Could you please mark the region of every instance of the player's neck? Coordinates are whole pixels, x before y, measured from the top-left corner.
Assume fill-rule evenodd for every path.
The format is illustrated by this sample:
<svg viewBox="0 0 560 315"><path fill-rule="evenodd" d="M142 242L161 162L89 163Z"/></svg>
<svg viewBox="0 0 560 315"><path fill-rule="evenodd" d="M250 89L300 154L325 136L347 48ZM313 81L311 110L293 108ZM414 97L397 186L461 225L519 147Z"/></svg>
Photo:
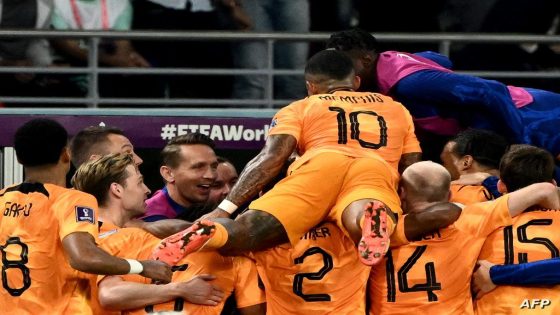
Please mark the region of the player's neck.
<svg viewBox="0 0 560 315"><path fill-rule="evenodd" d="M167 190L170 198L175 202L181 206L185 208L189 208L194 204L188 200L181 195L178 190L176 186L171 184L167 184Z"/></svg>
<svg viewBox="0 0 560 315"><path fill-rule="evenodd" d="M25 178L24 182L31 183L35 183L52 184L63 187L66 187L66 172L56 165L48 165L50 166L27 167L25 169Z"/></svg>
<svg viewBox="0 0 560 315"><path fill-rule="evenodd" d="M99 217L101 221L110 223L114 225L122 228L130 219L125 214L123 209L115 203L104 206L99 206Z"/></svg>
<svg viewBox="0 0 560 315"><path fill-rule="evenodd" d="M472 167L465 171L465 174L482 173L487 173L493 176L499 176L499 170L488 167L481 166L477 164L476 164L472 166Z"/></svg>
<svg viewBox="0 0 560 315"><path fill-rule="evenodd" d="M414 201L407 201L407 213L420 213L424 211L428 208L440 202L429 202L421 200L416 200Z"/></svg>

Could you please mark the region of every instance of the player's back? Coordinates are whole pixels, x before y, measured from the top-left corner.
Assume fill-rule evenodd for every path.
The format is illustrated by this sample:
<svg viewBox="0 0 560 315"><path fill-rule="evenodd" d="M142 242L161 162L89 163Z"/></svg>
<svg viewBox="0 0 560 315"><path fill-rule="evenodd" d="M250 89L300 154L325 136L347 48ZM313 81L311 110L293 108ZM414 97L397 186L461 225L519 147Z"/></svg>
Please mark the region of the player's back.
<svg viewBox="0 0 560 315"><path fill-rule="evenodd" d="M273 123L280 126L285 123L285 114L290 116L298 122L290 122L299 125L296 132L298 139L298 153L315 154L322 151L333 151L356 157L380 156L396 169L402 153L420 152L420 148L414 133L412 118L404 106L388 97L380 94L345 91L337 91L330 94L318 94L293 103L281 110L275 117ZM270 130L273 135L274 125Z"/></svg>
<svg viewBox="0 0 560 315"><path fill-rule="evenodd" d="M384 263L372 269L369 284L369 295L371 299L370 314L380 315L385 314L408 314L413 310L422 314L474 314L470 289L470 282L472 273L486 236L499 227L511 223L508 210L500 207L508 200L504 198L495 201L470 205L463 210L458 220L452 225L429 235L425 235L422 240L392 249L388 253Z"/></svg>
<svg viewBox="0 0 560 315"><path fill-rule="evenodd" d="M496 231L489 236L483 247L479 258L498 264L515 264L536 261L560 256L560 210L546 210L534 208L527 211L513 219L513 224ZM501 314L560 314L560 285L544 287L499 286L494 290L477 300L476 307L477 314L490 314L494 315ZM524 302L544 299L552 301L550 305L544 307L538 306L534 309L534 305Z"/></svg>
<svg viewBox="0 0 560 315"><path fill-rule="evenodd" d="M80 299L75 295L84 288L79 287L82 283L76 277L76 273L66 260L61 241L67 234L74 232L73 228L80 224L91 225L91 229L85 229L96 236L94 209L97 205L93 196L77 191L49 184L25 183L0 191L0 203L3 207L3 215L0 220L0 248L2 252L2 275L3 287L0 291L0 305L2 305L2 314L66 314L71 300L76 301ZM85 307L81 314L87 314L92 311Z"/></svg>
<svg viewBox="0 0 560 315"><path fill-rule="evenodd" d="M293 248L288 244L278 246L269 250L253 253L260 276L265 286L267 302L267 314L273 315L282 314L364 314L366 286L370 268L360 263L354 243L333 223L322 223L305 234Z"/></svg>

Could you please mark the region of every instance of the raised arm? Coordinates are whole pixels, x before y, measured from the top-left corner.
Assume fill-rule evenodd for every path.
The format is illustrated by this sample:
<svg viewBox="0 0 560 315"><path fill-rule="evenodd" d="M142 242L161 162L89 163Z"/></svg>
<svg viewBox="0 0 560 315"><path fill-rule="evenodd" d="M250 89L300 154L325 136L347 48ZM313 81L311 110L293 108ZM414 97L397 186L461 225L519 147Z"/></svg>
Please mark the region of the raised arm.
<svg viewBox="0 0 560 315"><path fill-rule="evenodd" d="M226 199L237 206L241 205L247 202L261 191L265 185L271 181L278 175L284 164L296 148L297 142L294 136L285 134L269 135L264 147L258 155L250 161L242 172L237 182L233 187ZM229 213L219 207L204 218L228 217Z"/></svg>

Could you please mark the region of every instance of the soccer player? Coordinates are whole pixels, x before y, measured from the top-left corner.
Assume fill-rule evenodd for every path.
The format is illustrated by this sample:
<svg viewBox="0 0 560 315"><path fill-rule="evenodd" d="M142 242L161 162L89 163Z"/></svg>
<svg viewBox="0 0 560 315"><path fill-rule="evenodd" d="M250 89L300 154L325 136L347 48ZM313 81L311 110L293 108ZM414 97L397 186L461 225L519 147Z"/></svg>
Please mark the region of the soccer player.
<svg viewBox="0 0 560 315"><path fill-rule="evenodd" d="M168 283L171 277L171 268L162 262L147 260L141 261L129 260L113 257L97 247L96 243L97 231L97 203L94 197L85 193L65 188L67 173L70 167L70 154L67 146L68 136L66 130L56 121L45 119L33 119L22 126L16 131L14 142L17 159L24 166L25 178L23 183L0 190L0 202L4 208L3 214L0 218L0 248L2 256L2 279L3 287L0 291L0 302L3 314L71 314L77 303L83 303L83 312L88 313L85 293L87 286L76 277L76 270L93 274L120 275L134 273Z"/></svg>
<svg viewBox="0 0 560 315"><path fill-rule="evenodd" d="M271 315L284 314L365 314L366 308L365 304L366 286L371 267L362 264L357 256L354 243L336 224L329 222L323 222L300 237L299 241L292 247L289 243L283 244L270 249L253 253L252 257L256 260L259 276L264 284L267 303L267 314Z"/></svg>
<svg viewBox="0 0 560 315"><path fill-rule="evenodd" d="M392 233L393 221L390 211L400 213L399 199L396 193L397 169L401 156L408 154L418 157L420 150L409 114L403 106L380 94L353 92L359 85L359 78L355 75L352 61L343 54L335 51L322 51L311 58L306 66L305 75L309 97L283 108L274 116L268 138L262 152L248 164L230 194L209 217L227 216L255 195L278 174L284 163L296 149L301 156L290 167L288 176L249 206L249 210L233 221L225 219L216 219L216 233L206 246L232 252L260 250L288 242L295 244L304 233L324 220L332 220L345 230L359 247L360 255L363 262L370 265L380 260L389 246L388 236Z"/></svg>
<svg viewBox="0 0 560 315"><path fill-rule="evenodd" d="M120 152L132 154L136 165L141 165L143 161L134 151L134 147L128 138L124 135L123 131L115 127L99 126L93 126L82 129L74 136L71 142L70 148L72 155L72 162L76 169L89 160L98 158L104 155Z"/></svg>
<svg viewBox="0 0 560 315"><path fill-rule="evenodd" d="M147 213L143 220L151 222L166 219L171 219L179 216L192 222L200 216L191 214L193 207L199 205L204 205L208 200L211 187L217 176L216 171L218 163L214 150L215 144L213 140L201 133L190 133L173 138L161 151L162 163L160 173L166 184L163 189L156 192L147 202Z"/></svg>
<svg viewBox="0 0 560 315"><path fill-rule="evenodd" d="M560 257L560 235L558 234L560 218L560 207L532 207L514 219L511 224L492 233L485 242L479 258L495 264L504 264L508 265L535 261L550 258ZM549 153L542 149L526 145L520 145L512 148L503 158L500 165L500 180L498 186L502 192L511 194L522 188L537 182L550 182L556 184L553 179L554 165L554 159ZM501 313L516 314L527 313L527 309L520 308L524 300L547 299L554 301L550 306L540 309L538 314L558 314L560 310L560 305L555 302L560 300L560 286L540 287L506 286L499 287L477 300L476 307L477 314L497 314Z"/></svg>
<svg viewBox="0 0 560 315"><path fill-rule="evenodd" d="M355 62L357 72L364 82L362 91L378 91L383 94L390 95L402 103L410 110L418 129L445 135L454 135L463 128L468 127L492 130L506 136L511 142L532 144L546 149L554 155L556 159L560 159L560 134L557 127L560 123L560 95L547 91L509 86L493 80L489 80L467 75L458 74L451 71L451 63L447 57L431 52L413 54L393 51L378 52L376 38L364 31L356 29L331 34L327 47L346 52Z"/></svg>
<svg viewBox="0 0 560 315"><path fill-rule="evenodd" d="M498 197L501 195L497 190L497 184L499 172L498 168L500 160L508 148L508 144L504 138L492 132L478 129L469 129L459 133L446 144L441 154L441 158L443 165L449 172L453 181L451 184L451 201L467 205L471 203L490 200Z"/></svg>
<svg viewBox="0 0 560 315"><path fill-rule="evenodd" d="M466 207L457 221L450 226L431 234L425 235L420 239L407 245L391 249L388 253L384 264L372 269L369 287L371 302L370 314L408 314L411 309L428 314L474 314L470 286L471 275L485 238L497 228L510 224L513 216L518 215L528 207L537 204L545 206L560 206L560 201L553 185L545 183L538 183L517 192L486 203L478 203ZM441 165L430 162L420 162L411 166L402 174L400 195L403 202L403 209L407 214L421 211L432 203L448 200L450 192L450 175Z"/></svg>
<svg viewBox="0 0 560 315"><path fill-rule="evenodd" d="M215 180L210 189L210 192L206 208L211 210L215 209L222 200L225 199L237 181L239 177L238 173L234 165L227 159L223 157L218 156L217 159L218 163L217 170L217 176Z"/></svg>
<svg viewBox="0 0 560 315"><path fill-rule="evenodd" d="M229 297L234 291L242 314L264 314L264 295L258 287L256 266L247 258L235 257L222 257L214 251L209 252L192 253L180 261L173 268L173 282L166 285L149 284L138 277L120 276L98 277L99 293L93 295L99 297L100 305L113 310L121 310L128 314L143 314L166 310L185 311L189 314L219 314L223 306L223 289ZM161 240L144 231L134 228L121 228L131 219L145 212L145 203L149 190L143 183L142 176L133 163L130 155L112 154L85 164L76 172L73 181L76 188L94 194L99 201L100 216L103 222L100 235L100 246L117 256L148 257ZM100 314L105 314L107 310L97 308Z"/></svg>

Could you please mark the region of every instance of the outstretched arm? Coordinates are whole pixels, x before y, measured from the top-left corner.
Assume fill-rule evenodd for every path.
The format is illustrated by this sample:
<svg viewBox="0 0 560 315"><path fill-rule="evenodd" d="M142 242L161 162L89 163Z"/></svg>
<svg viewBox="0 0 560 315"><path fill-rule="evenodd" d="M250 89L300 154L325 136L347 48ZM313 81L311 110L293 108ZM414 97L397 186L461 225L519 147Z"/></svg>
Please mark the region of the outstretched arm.
<svg viewBox="0 0 560 315"><path fill-rule="evenodd" d="M85 232L75 232L66 236L62 241L65 253L67 254L70 265L77 270L88 273L104 275L123 275L129 273L131 266L126 260L111 255L98 247L92 235ZM149 260L139 261L142 265L143 269L140 275L149 278L167 283L171 281L171 267L161 261Z"/></svg>
<svg viewBox="0 0 560 315"><path fill-rule="evenodd" d="M125 227L135 227L140 228L161 239L165 238L186 229L192 225L193 223L178 219L167 219L151 222L146 222L138 219L134 219L125 223Z"/></svg>
<svg viewBox="0 0 560 315"><path fill-rule="evenodd" d="M247 202L265 187L265 185L271 181L278 175L284 164L296 148L297 142L296 138L290 135L283 134L269 136L264 147L256 157L250 161L240 175L238 180L226 198L229 201L238 206ZM205 216L206 218L230 216L224 209L218 208L209 215Z"/></svg>
<svg viewBox="0 0 560 315"><path fill-rule="evenodd" d="M477 298L479 298L491 291L498 285L556 285L560 284L560 257L550 259L521 264L505 265L495 265L487 261L478 261L478 268L473 275L472 286Z"/></svg>
<svg viewBox="0 0 560 315"><path fill-rule="evenodd" d="M123 280L120 276L110 276L103 279L99 284L98 298L101 305L105 308L113 310L120 310L140 308L149 305L159 304L173 300L177 298L181 298L191 303L205 305L215 306L223 299L224 293L218 288L210 283L216 277L209 275L199 275L186 282L176 282L163 285L137 283Z"/></svg>
<svg viewBox="0 0 560 315"><path fill-rule="evenodd" d="M461 213L461 208L455 204L447 202L443 202L431 206L425 210L419 213L411 213L405 216L404 217L405 237L410 241L419 239L425 234L434 232L441 228L447 227L458 219Z"/></svg>
<svg viewBox="0 0 560 315"><path fill-rule="evenodd" d="M517 109L511 98L509 91L506 85L496 81L483 79L478 77L434 70L435 71L419 71L404 78L395 86L393 91L397 99L408 107L414 117L415 116L414 103L423 104L432 104L442 109L457 111L455 110L483 111L487 113L488 121L492 121L505 131L509 136L517 141L522 141L524 125Z"/></svg>
<svg viewBox="0 0 560 315"><path fill-rule="evenodd" d="M551 183L536 183L513 192L509 193L508 206L509 212L512 217L514 217L520 214L527 209L533 206L538 206L549 209L560 209L560 197L558 187Z"/></svg>

